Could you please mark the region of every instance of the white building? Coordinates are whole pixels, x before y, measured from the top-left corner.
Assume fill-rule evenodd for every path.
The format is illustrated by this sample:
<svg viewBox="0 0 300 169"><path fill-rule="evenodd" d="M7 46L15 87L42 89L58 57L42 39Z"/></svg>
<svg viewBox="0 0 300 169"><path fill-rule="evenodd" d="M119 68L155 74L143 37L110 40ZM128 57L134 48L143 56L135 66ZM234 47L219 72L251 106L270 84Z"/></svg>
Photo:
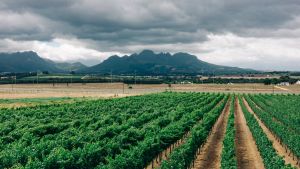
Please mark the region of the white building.
<svg viewBox="0 0 300 169"><path fill-rule="evenodd" d="M0 77L0 80L5 80L11 78L7 76L2 76L4 77Z"/></svg>
<svg viewBox="0 0 300 169"><path fill-rule="evenodd" d="M280 86L289 86L291 84L288 82L282 82L276 85Z"/></svg>
<svg viewBox="0 0 300 169"><path fill-rule="evenodd" d="M300 85L300 80L299 80L294 84L299 85Z"/></svg>

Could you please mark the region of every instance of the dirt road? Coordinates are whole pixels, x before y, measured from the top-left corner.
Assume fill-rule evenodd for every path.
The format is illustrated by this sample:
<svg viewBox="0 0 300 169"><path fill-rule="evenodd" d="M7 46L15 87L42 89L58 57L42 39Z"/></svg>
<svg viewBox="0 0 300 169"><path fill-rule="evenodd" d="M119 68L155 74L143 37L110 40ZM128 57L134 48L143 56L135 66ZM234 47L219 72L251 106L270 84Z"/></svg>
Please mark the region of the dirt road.
<svg viewBox="0 0 300 169"><path fill-rule="evenodd" d="M282 87L276 86L275 87L275 88L285 91L290 91L290 90Z"/></svg>

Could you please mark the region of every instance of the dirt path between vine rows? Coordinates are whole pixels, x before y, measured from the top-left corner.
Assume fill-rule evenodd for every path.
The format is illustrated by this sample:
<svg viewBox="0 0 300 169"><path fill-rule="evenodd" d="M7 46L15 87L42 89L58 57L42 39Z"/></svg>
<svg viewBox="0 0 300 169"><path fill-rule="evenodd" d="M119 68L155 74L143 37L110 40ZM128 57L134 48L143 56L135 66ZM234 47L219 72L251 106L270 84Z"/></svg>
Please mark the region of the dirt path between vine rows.
<svg viewBox="0 0 300 169"><path fill-rule="evenodd" d="M197 156L193 166L192 169L217 169L221 167L221 154L223 146L223 140L225 135L228 118L230 105L230 101L229 101L214 126L211 133L208 137L206 144L200 149L200 153Z"/></svg>
<svg viewBox="0 0 300 169"><path fill-rule="evenodd" d="M235 121L236 135L235 142L236 148L236 152L238 167L240 169L264 169L264 164L257 147L255 141L249 128L247 125L247 123L240 105L239 104L239 100L236 100L235 105Z"/></svg>
<svg viewBox="0 0 300 169"><path fill-rule="evenodd" d="M291 164L293 167L300 168L299 164L298 166L296 158L293 159L293 154L291 153L286 152L286 150L280 143L267 127L264 124L258 117L255 113L251 108L246 100L243 97L243 102L244 102L246 107L250 113L254 115L255 118L258 122L260 126L263 130L267 136L268 138L273 144L274 149L275 149L280 156L283 156L283 158L286 164Z"/></svg>
<svg viewBox="0 0 300 169"><path fill-rule="evenodd" d="M160 167L161 164L163 160L167 160L172 151L173 150L178 147L185 143L186 138L190 136L190 131L185 134L184 135L181 139L178 140L163 151L159 153L159 155L154 158L151 163L147 165L148 166L143 169L151 169ZM218 102L212 110L214 109L224 101L224 99L222 99L219 103ZM195 125L198 123L199 123L203 120L201 118Z"/></svg>

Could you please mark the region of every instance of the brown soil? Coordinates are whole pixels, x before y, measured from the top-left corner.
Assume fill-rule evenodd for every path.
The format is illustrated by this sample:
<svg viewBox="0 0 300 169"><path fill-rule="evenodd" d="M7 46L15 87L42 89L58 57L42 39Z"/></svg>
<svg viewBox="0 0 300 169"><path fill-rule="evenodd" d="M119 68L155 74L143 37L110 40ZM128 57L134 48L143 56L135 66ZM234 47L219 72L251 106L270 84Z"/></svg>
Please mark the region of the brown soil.
<svg viewBox="0 0 300 169"><path fill-rule="evenodd" d="M218 119L212 130L212 131L208 138L206 143L200 150L200 154L198 155L197 156L192 168L195 169L217 169L221 167L221 154L223 146L223 140L225 135L228 118L229 112L230 102L228 102L220 117Z"/></svg>
<svg viewBox="0 0 300 169"><path fill-rule="evenodd" d="M244 102L249 112L252 113L267 136L268 138L273 144L274 149L277 151L278 155L282 156L286 164L291 164L293 167L300 168L299 164L298 166L296 158L293 158L294 155L291 153L287 153L291 151L286 151L286 148L282 145L280 143L276 138L271 132L258 117L251 108L245 99L243 99Z"/></svg>
<svg viewBox="0 0 300 169"><path fill-rule="evenodd" d="M238 100L236 100L235 109L235 121L236 135L235 142L236 148L236 152L238 167L240 169L264 169L263 161L258 150L254 139L247 125L246 120L243 113Z"/></svg>
<svg viewBox="0 0 300 169"><path fill-rule="evenodd" d="M276 86L274 87L284 91L290 91L290 90L283 87Z"/></svg>

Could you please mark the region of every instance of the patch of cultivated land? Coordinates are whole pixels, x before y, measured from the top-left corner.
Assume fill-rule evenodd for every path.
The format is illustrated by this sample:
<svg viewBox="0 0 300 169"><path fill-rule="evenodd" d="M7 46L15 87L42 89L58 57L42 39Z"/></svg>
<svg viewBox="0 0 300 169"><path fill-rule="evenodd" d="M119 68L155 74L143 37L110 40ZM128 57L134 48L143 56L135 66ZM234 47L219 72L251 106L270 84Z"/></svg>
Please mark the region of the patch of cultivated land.
<svg viewBox="0 0 300 169"><path fill-rule="evenodd" d="M243 98L243 102L244 102L246 107L250 113L254 115L254 116L258 122L260 126L263 130L267 136L269 140L273 143L273 146L277 153L281 156L282 156L285 162L285 164L290 164L294 167L299 168L299 165L297 165L297 160L292 157L295 155L291 155L293 154L287 152L286 150L280 143L267 127L264 124L257 116L253 110L252 110L247 101Z"/></svg>
<svg viewBox="0 0 300 169"><path fill-rule="evenodd" d="M250 131L243 113L238 100L236 100L235 107L235 117L236 137L235 143L236 147L236 152L238 167L240 169L262 169L264 168L263 161L258 150L254 139L252 136L251 131Z"/></svg>
<svg viewBox="0 0 300 169"><path fill-rule="evenodd" d="M164 160L168 160L168 158L173 150L178 147L185 143L187 137L190 137L190 131L188 131L188 132L184 134L184 136L180 139L176 141L177 142L171 145L166 149L163 151L154 159L152 161L145 169L149 169L158 168L160 167L163 161ZM226 108L229 109L229 101ZM222 103L220 102L216 105L220 105ZM222 114L223 114L224 117L225 108ZM201 118L201 120L196 123L200 123L202 120Z"/></svg>
<svg viewBox="0 0 300 169"><path fill-rule="evenodd" d="M150 169L157 168L161 166L163 160L167 160L167 159L171 153L173 149L174 149L185 143L185 141L184 143L186 137L189 136L190 133L189 132L187 133L179 140L175 143L171 145L166 149L159 154L145 169Z"/></svg>
<svg viewBox="0 0 300 169"><path fill-rule="evenodd" d="M134 96L139 94L104 94L100 93L84 92L76 92L68 93L50 92L39 92L37 93L0 93L0 98L10 99L21 98L39 98L58 97L85 97L104 98L114 98L121 97Z"/></svg>
<svg viewBox="0 0 300 169"><path fill-rule="evenodd" d="M283 87L295 93L300 93L300 85L289 85L291 86L287 86Z"/></svg>
<svg viewBox="0 0 300 169"><path fill-rule="evenodd" d="M227 92L250 93L300 93L300 85L289 86L289 91L282 90L278 88L273 88L273 86L268 86L261 84L235 84L231 85L223 84L172 84L170 89L167 84L153 84L149 85L145 84L130 85L119 83L89 83L85 84L79 83L73 84L54 84L28 84L0 85L0 98L30 98L53 97L117 97L137 95L152 93L162 92L167 90L183 92ZM129 86L133 87L130 90Z"/></svg>
<svg viewBox="0 0 300 169"><path fill-rule="evenodd" d="M51 97L49 98L36 98L14 99L0 99L0 108L10 108L27 107L31 107L39 105L43 105L60 104L73 103L77 101L87 100L91 100L95 98L69 98L61 97L63 98L55 97Z"/></svg>
<svg viewBox="0 0 300 169"><path fill-rule="evenodd" d="M193 130L197 124L205 125L203 118L198 112L209 112L222 103L222 107L214 117L215 123L211 123L204 131L212 131L202 139L201 144L193 142L196 148L185 152L192 152L188 156L183 154L174 160L179 162L177 166L170 163L175 168L180 168L180 159L186 158L195 159L189 168L194 169L220 169L221 165L223 144L230 112L230 100L225 106L223 93L217 103L211 101L217 99L217 95L212 93L194 93L170 92L117 99L94 99L101 97L119 97L135 95L141 95L148 92L162 92L166 90L166 85L137 85L130 89L132 93L116 94L108 93L116 89L119 91L123 84L87 84L85 89L78 84L66 89L64 85L54 86L51 90L44 84L35 86L39 92L33 93L27 92L33 90L31 85L24 85L14 88L15 93L3 92L4 88L0 84L0 97L25 97L25 99L0 99L0 108L3 117L0 126L0 136L5 142L1 151L0 168L9 168L21 161L22 156L17 156L23 149L28 148L23 154L26 159L22 165L29 165L31 157L37 165L39 162L48 165L47 158L55 155L57 159L62 155L49 153L40 161L37 161L38 154L34 152L37 147L39 153L45 148L40 145L50 145L54 139L74 137L70 142L74 145L82 145L86 146L92 144L95 138L102 138L97 140L96 148L88 150L92 152L101 150L105 153L98 153L94 156L87 156L80 151L86 159L80 161L76 150L70 151L59 142L58 146L65 152L69 151L70 156L62 157L70 161L70 164L61 164L59 160L52 160L53 165L48 166L67 165L78 165L76 169L88 165L95 167L103 164L109 168L118 166L114 168L140 168L148 166L144 169L160 168L164 160L168 161L173 158L174 152L190 142L189 138L200 138L195 136ZM257 136L257 130L252 130L253 126L262 128L258 133L265 133L272 144L268 143L268 147L274 147L278 155L283 157L285 164L290 164L294 167L300 169L299 162L287 147L280 142L275 134L271 132L255 112L259 113L259 109L266 108L258 103L251 108L246 100L247 96L241 100L247 108L242 110L239 99L231 94L231 99L235 99L234 110L234 121L235 135L231 137L235 145L231 152L235 152L236 161L238 169L264 169L269 163L264 163L260 153L265 158L266 151L259 151L255 141L261 149L268 150L261 147L260 136L267 140L265 136L261 135ZM173 91L183 91L202 90L204 86L190 85L173 85ZM16 134L24 131L29 131L40 140L30 144L26 142L27 135L22 135L11 140ZM94 97L72 98L56 98L67 94L80 97L86 92ZM173 140L168 142L168 146L160 146L165 135ZM189 130L175 130L176 128L190 125ZM277 103L279 107L292 101L282 102L282 98ZM53 94L54 98L34 98L36 96L48 96ZM82 127L86 132L65 132L73 130L81 130ZM32 108L6 109L1 108L11 108L30 106ZM248 123L253 133L250 132L243 110L246 112ZM206 110L201 108L207 105L211 103L211 107ZM205 87L216 88L218 85L206 85ZM47 105L56 104L51 106L33 107L37 105ZM249 120L248 111L254 116ZM138 156L126 156L125 150L128 154L133 154ZM297 113L298 107L291 105ZM132 167L138 160L137 167ZM110 155L112 149L117 150ZM148 163L152 159L151 163L143 164L146 160ZM82 140L83 135L88 141ZM13 162L8 161L13 156ZM189 112L193 116L186 116ZM88 162L95 160L95 164ZM249 102L252 107L252 102L250 98ZM26 89L27 93L21 93ZM146 140L152 140L149 144ZM83 163L79 165L75 161ZM48 92L43 92L44 88ZM244 89L240 86L239 90ZM276 155L273 149L272 153ZM285 112L284 108L281 112Z"/></svg>
<svg viewBox="0 0 300 169"><path fill-rule="evenodd" d="M228 119L230 105L229 101L213 128L211 133L208 138L206 144L201 148L200 153L197 157L194 163L193 169L205 169L203 168L215 169L220 168L221 164L221 159L222 145L226 130L226 127Z"/></svg>
<svg viewBox="0 0 300 169"><path fill-rule="evenodd" d="M41 164L47 168L93 168L105 165L104 168L139 168L146 165L142 163L146 161L148 153L155 152L154 149L161 149L162 136L166 133L171 133L171 130L177 127L183 127L177 131L183 131L190 123L189 117L202 118L201 114L196 113L199 107L210 105L207 111L214 107L225 95L190 93L163 93L145 96L131 97L123 99L115 99L88 101L80 103L75 103L71 105L65 104L57 106L47 106L35 108L7 110L7 114L1 112L1 140L5 140L1 148L0 168L12 168L17 165L21 167L29 166ZM15 133L20 133L25 130L32 133L29 139L33 137L37 138L35 142L25 144L26 140L22 139L23 135L17 138L8 140ZM36 152L43 152L47 146L53 144L50 149L40 160L41 154ZM70 151L63 141L68 141L72 146ZM123 152L130 154L134 154L136 156L123 156ZM18 155L20 151L25 149L29 151L23 151L22 157ZM61 153L52 154L59 148ZM214 100L219 101L209 105L209 102ZM155 145L155 147L145 146L145 144ZM171 126L176 122L181 125L177 125ZM54 157L50 163L48 159ZM68 156L63 155L68 151ZM21 158L23 158L22 164L20 164ZM17 122L16 117L20 119ZM137 159L137 163L133 162ZM28 138L26 134L24 137Z"/></svg>

